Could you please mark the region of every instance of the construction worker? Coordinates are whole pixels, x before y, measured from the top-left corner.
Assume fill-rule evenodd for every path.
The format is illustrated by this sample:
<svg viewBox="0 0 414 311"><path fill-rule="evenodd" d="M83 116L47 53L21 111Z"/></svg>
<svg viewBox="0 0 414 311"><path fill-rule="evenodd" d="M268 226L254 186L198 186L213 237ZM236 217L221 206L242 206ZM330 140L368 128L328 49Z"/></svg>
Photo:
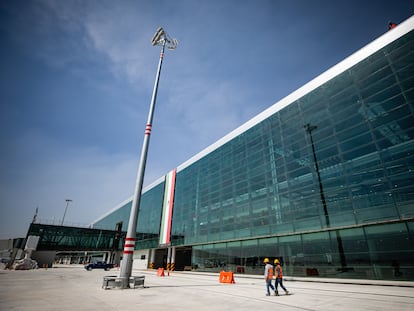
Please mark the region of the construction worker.
<svg viewBox="0 0 414 311"><path fill-rule="evenodd" d="M270 296L270 289L271 287L272 291L275 291L275 289L272 284L273 274L273 265L270 264L269 258L265 258L264 261L265 267L264 276L266 284L266 289L267 291L266 296Z"/></svg>
<svg viewBox="0 0 414 311"><path fill-rule="evenodd" d="M275 268L275 295L278 296L279 296L278 289L278 284L280 284L280 286L285 292L287 296L289 294L288 290L284 287L283 282L283 272L282 268L278 259L276 259L274 260Z"/></svg>
<svg viewBox="0 0 414 311"><path fill-rule="evenodd" d="M390 20L388 30L390 30L396 27L397 25L397 24L391 21Z"/></svg>

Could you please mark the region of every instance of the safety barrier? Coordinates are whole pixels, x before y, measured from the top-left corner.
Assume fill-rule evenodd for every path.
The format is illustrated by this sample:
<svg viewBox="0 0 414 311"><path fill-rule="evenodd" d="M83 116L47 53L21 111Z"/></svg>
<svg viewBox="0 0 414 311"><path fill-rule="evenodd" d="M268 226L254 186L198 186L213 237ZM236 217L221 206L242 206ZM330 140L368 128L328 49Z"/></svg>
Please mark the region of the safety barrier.
<svg viewBox="0 0 414 311"><path fill-rule="evenodd" d="M220 274L219 279L220 283L229 283L233 284L235 283L234 276L233 272L229 272L221 271Z"/></svg>
<svg viewBox="0 0 414 311"><path fill-rule="evenodd" d="M315 268L307 268L306 271L307 276L319 276L319 273L317 269Z"/></svg>
<svg viewBox="0 0 414 311"><path fill-rule="evenodd" d="M166 276L165 275L164 272L164 268L158 268L157 272L157 276L162 277Z"/></svg>
<svg viewBox="0 0 414 311"><path fill-rule="evenodd" d="M121 288L123 284L122 282L122 278L117 276L104 276L103 281L102 288L107 289L119 287L117 288ZM136 286L141 286L145 288L144 284L145 280L145 276L130 276L128 282L130 288L136 288Z"/></svg>

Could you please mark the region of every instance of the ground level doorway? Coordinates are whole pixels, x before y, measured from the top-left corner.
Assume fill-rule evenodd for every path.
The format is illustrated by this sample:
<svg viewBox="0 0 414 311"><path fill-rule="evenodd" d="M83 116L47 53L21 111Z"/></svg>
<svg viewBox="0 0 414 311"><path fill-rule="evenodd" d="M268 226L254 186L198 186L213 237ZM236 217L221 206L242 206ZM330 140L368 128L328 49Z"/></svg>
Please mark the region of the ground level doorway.
<svg viewBox="0 0 414 311"><path fill-rule="evenodd" d="M187 270L191 265L192 247L175 247L175 255L174 257L173 250L174 248L172 248L171 253L171 258L168 258L168 248L161 248L152 250L155 254L153 263L155 269L162 268L167 269L167 264L170 262L174 262L174 270L179 271Z"/></svg>

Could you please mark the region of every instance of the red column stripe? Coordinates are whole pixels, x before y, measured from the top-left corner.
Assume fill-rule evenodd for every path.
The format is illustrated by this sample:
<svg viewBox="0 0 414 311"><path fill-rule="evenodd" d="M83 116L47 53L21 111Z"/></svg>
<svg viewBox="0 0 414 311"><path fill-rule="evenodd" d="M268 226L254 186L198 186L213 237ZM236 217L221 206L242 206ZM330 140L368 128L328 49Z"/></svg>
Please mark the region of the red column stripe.
<svg viewBox="0 0 414 311"><path fill-rule="evenodd" d="M147 124L146 127L145 131L145 135L150 135L151 131L152 124L151 126L151 124Z"/></svg>
<svg viewBox="0 0 414 311"><path fill-rule="evenodd" d="M127 237L125 241L124 249L123 253L126 254L133 254L135 245L136 238Z"/></svg>
<svg viewBox="0 0 414 311"><path fill-rule="evenodd" d="M172 173L172 178L171 176L172 181L170 191L170 200L168 208L169 210L169 215L167 231L167 243L169 243L171 238L171 234L172 216L172 212L174 201L175 184L176 178L176 169L174 169Z"/></svg>
<svg viewBox="0 0 414 311"><path fill-rule="evenodd" d="M134 238L127 238L129 237L125 238L124 253L124 255L130 255L134 254L135 242L138 239Z"/></svg>

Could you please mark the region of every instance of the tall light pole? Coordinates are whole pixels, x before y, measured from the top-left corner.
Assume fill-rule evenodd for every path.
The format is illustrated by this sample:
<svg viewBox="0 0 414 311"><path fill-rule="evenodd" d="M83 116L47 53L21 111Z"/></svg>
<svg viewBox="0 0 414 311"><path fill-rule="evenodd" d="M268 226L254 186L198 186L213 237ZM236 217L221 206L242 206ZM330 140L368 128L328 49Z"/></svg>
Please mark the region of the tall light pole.
<svg viewBox="0 0 414 311"><path fill-rule="evenodd" d="M312 150L314 161L315 169L317 174L320 191L320 196L324 211L326 225L329 229L330 225L330 220L327 207L323 186L321 178L320 173L317 157L316 158L315 146L312 133L313 130L317 129L317 125L312 125L308 123L304 127L310 137ZM335 233L337 241L339 257L340 257L341 268L337 269L341 272L353 271L353 268L348 268L347 266L343 243L339 230L335 230Z"/></svg>
<svg viewBox="0 0 414 311"><path fill-rule="evenodd" d="M160 75L165 48L166 47L171 50L175 49L178 43L176 39L171 39L162 27L158 28L151 41L153 46L161 46L161 51L152 96L148 118L145 129L140 161L137 176L133 199L125 242L119 278L121 279L121 288L128 288L131 275L133 259L133 254L135 246L137 221L141 197L148 149L150 138L152 123Z"/></svg>
<svg viewBox="0 0 414 311"><path fill-rule="evenodd" d="M66 205L64 213L61 224L62 226L64 223L65 216L68 208L69 203L73 201L70 199L66 199L65 202L66 200Z"/></svg>
<svg viewBox="0 0 414 311"><path fill-rule="evenodd" d="M327 227L330 227L330 221L328 212L324 193L323 186L321 179L318 162L316 156L315 148L313 138L312 131L318 128L317 127L316 125L310 125L309 123L304 126L310 137L312 150L314 161L315 169L317 174L319 187L320 189L320 193L321 201L323 206L326 224Z"/></svg>

